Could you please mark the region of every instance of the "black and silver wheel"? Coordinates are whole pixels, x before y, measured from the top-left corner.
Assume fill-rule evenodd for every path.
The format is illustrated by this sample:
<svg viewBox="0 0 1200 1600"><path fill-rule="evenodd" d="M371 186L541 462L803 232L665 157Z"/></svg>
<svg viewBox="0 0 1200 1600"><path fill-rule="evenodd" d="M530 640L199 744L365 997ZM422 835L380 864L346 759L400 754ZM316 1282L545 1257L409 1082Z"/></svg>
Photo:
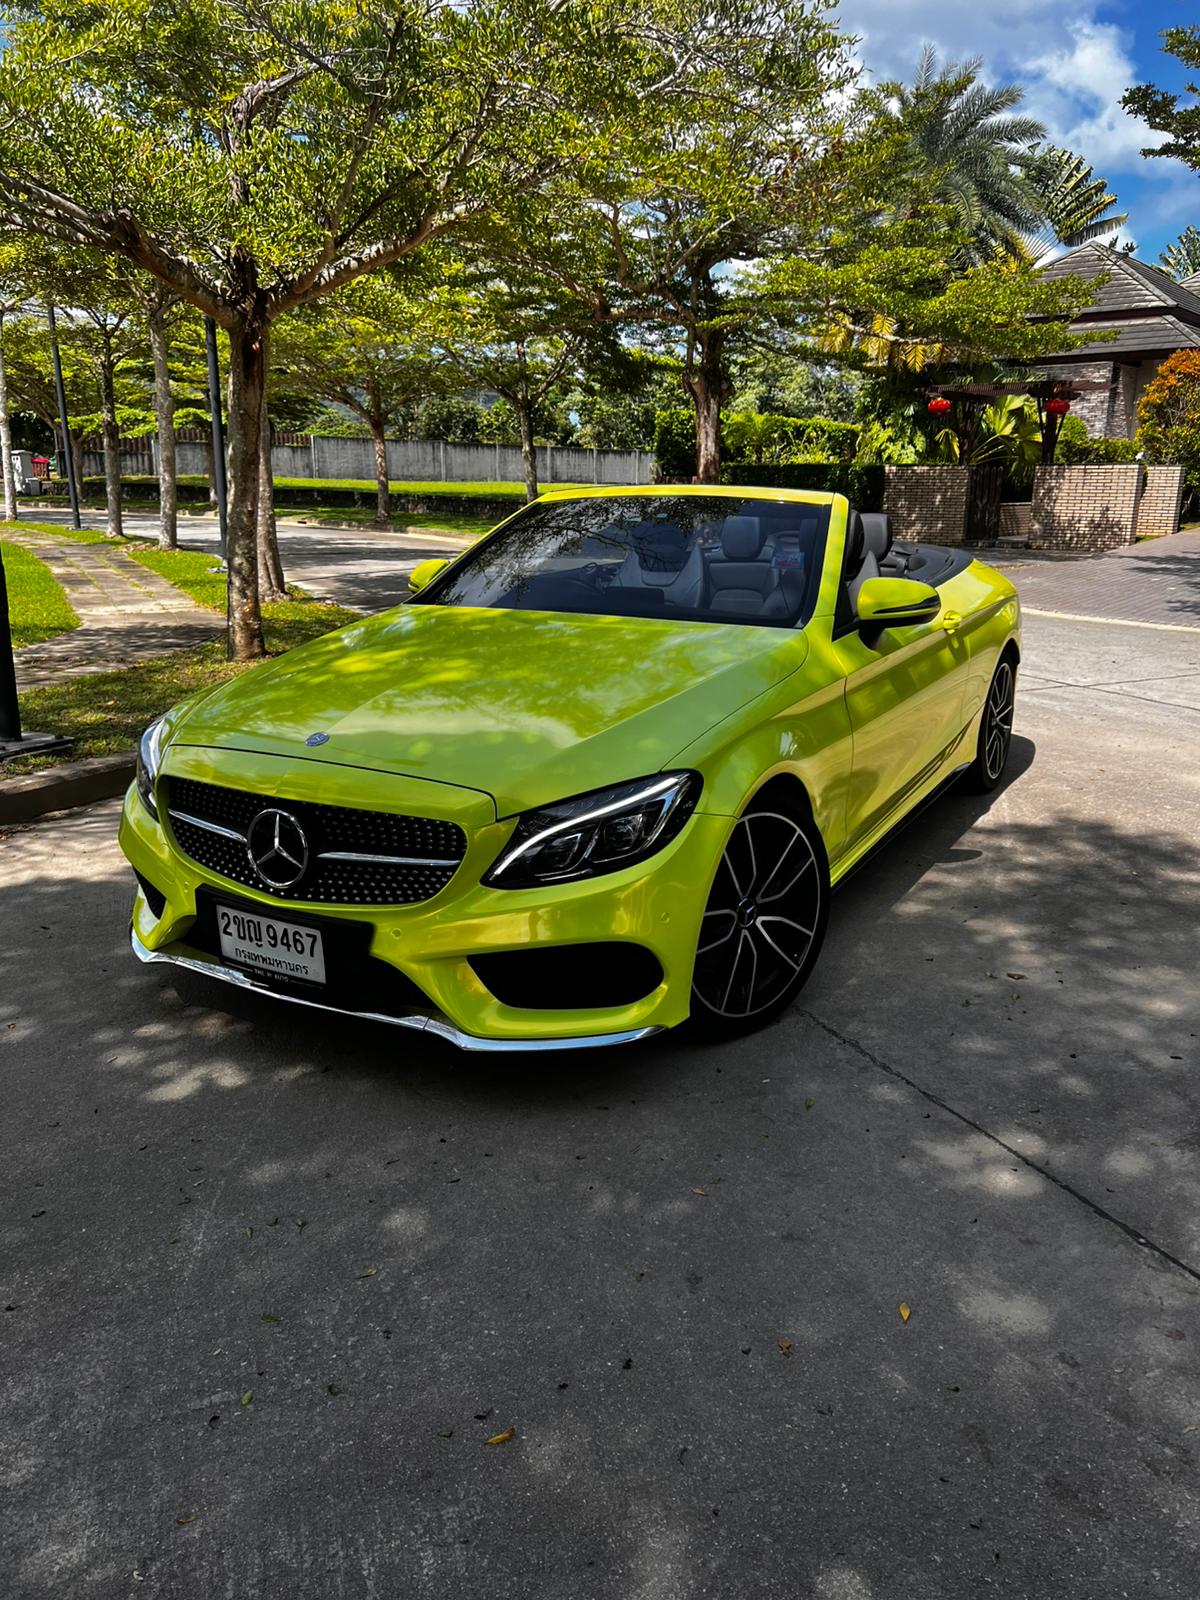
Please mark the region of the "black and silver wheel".
<svg viewBox="0 0 1200 1600"><path fill-rule="evenodd" d="M965 785L976 793L988 793L997 786L1003 774L1010 751L1015 701L1015 662L1011 655L1004 655L998 664L988 691L981 719L976 755L964 778Z"/></svg>
<svg viewBox="0 0 1200 1600"><path fill-rule="evenodd" d="M708 1033L730 1034L751 1031L782 1011L802 987L814 965L824 937L829 897L828 863L820 834L812 820L765 808L748 810L737 820L717 868L702 921L693 975L692 1020Z"/></svg>

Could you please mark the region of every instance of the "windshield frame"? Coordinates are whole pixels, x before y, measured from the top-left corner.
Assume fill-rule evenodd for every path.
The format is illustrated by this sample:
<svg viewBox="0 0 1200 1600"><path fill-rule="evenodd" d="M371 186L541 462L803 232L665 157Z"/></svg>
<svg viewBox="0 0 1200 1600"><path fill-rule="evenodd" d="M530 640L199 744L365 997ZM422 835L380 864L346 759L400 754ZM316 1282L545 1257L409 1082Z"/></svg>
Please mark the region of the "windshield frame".
<svg viewBox="0 0 1200 1600"><path fill-rule="evenodd" d="M630 486L599 494L551 495L525 504L453 560L405 603L415 605L436 605L472 610L463 602L445 600L444 595L474 562L515 530L553 507L591 502L642 502L648 507L669 499L722 505L724 516L744 514L750 506L806 506L822 512L813 542L801 603L794 619L693 611L679 606L667 610L559 610L529 606L480 605L472 609L503 610L527 610L536 614L578 617L618 617L624 620L671 621L721 626L756 627L800 631L812 620L819 596L826 559L833 505L830 497L746 492L729 494L714 486L710 493L677 484L649 494Z"/></svg>

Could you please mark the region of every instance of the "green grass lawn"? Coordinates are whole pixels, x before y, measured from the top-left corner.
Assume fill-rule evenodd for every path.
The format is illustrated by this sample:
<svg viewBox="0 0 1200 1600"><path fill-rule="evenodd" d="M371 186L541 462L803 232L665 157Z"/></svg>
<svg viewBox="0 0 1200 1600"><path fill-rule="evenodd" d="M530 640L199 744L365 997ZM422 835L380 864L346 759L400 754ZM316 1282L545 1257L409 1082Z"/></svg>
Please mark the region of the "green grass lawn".
<svg viewBox="0 0 1200 1600"><path fill-rule="evenodd" d="M424 530L448 532L476 538L490 531L496 524L496 518L437 513L399 513L392 515L390 526L392 531ZM342 526L374 528L374 511L364 508L323 508L277 504L277 516L293 518L308 525L337 527Z"/></svg>
<svg viewBox="0 0 1200 1600"><path fill-rule="evenodd" d="M8 612L13 645L17 649L50 639L73 630L79 626L79 618L70 604L64 590L44 563L25 548L5 542L1 546L8 594Z"/></svg>
<svg viewBox="0 0 1200 1600"><path fill-rule="evenodd" d="M182 589L199 604L220 611L226 610L227 596L226 573L214 570L215 556L209 552L186 551L165 551L149 546L134 548L128 547L127 552L133 560L155 572Z"/></svg>
<svg viewBox="0 0 1200 1600"><path fill-rule="evenodd" d="M77 530L61 523L43 523L23 518L11 525L19 531L40 534L49 534L73 542L88 544L116 543L108 540L102 530L84 528Z"/></svg>

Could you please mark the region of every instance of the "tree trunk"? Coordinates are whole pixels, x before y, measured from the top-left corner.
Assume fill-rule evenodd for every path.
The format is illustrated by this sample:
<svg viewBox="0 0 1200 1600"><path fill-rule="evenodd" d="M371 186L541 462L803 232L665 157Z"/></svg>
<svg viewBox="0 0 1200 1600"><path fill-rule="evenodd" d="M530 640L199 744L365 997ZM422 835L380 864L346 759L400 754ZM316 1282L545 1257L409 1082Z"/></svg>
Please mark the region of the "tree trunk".
<svg viewBox="0 0 1200 1600"><path fill-rule="evenodd" d="M0 313L0 470L3 480L4 519L8 521L15 521L18 513L15 478L13 462L11 429L8 405L6 373L4 363L3 340L3 315Z"/></svg>
<svg viewBox="0 0 1200 1600"><path fill-rule="evenodd" d="M274 603L288 598L279 549L275 514L271 446L273 428L264 398L260 435L260 455L258 479L257 534L258 581L260 603Z"/></svg>
<svg viewBox="0 0 1200 1600"><path fill-rule="evenodd" d="M390 526L390 501L385 432L385 420L374 404L369 419L373 442L377 498L375 525L385 529Z"/></svg>
<svg viewBox="0 0 1200 1600"><path fill-rule="evenodd" d="M113 360L110 352L106 350L101 365L102 431L105 479L107 537L118 540L123 537L119 436L117 427Z"/></svg>
<svg viewBox="0 0 1200 1600"><path fill-rule="evenodd" d="M699 342L699 358L684 375L684 382L694 401L696 417L696 471L693 481L702 484L717 484L720 480L721 435L721 407L730 394L730 384L724 365L724 336L722 332L709 330Z"/></svg>
<svg viewBox="0 0 1200 1600"><path fill-rule="evenodd" d="M228 574L227 651L230 661L249 661L265 655L258 585L257 526L261 428L266 370L263 329L242 316L229 330L229 416L228 420L229 502L227 557Z"/></svg>
<svg viewBox="0 0 1200 1600"><path fill-rule="evenodd" d="M159 460L158 470L160 509L159 548L165 550L177 549L177 492L174 414L175 407L170 384L165 318L161 310L154 309L147 314L147 326L153 361L154 381L154 399Z"/></svg>
<svg viewBox="0 0 1200 1600"><path fill-rule="evenodd" d="M535 500L540 492L537 468L536 448L534 440L532 409L527 397L521 396L514 402L519 422L522 458L526 498L527 502Z"/></svg>

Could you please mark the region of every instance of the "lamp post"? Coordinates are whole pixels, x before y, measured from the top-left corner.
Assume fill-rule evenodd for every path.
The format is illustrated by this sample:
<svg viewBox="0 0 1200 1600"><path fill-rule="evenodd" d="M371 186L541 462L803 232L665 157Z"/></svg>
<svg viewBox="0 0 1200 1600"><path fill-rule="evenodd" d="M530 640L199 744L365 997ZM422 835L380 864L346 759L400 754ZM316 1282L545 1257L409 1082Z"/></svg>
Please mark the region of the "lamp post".
<svg viewBox="0 0 1200 1600"><path fill-rule="evenodd" d="M215 320L207 313L204 318L211 425L214 485L216 493L219 529L219 556L222 564L226 562L228 517L224 435Z"/></svg>
<svg viewBox="0 0 1200 1600"><path fill-rule="evenodd" d="M72 522L72 526L77 530L81 528L78 487L76 480L74 459L70 438L67 408L61 361L57 337L54 307L48 304L46 309L51 349L53 370L62 444L62 454L65 467Z"/></svg>

